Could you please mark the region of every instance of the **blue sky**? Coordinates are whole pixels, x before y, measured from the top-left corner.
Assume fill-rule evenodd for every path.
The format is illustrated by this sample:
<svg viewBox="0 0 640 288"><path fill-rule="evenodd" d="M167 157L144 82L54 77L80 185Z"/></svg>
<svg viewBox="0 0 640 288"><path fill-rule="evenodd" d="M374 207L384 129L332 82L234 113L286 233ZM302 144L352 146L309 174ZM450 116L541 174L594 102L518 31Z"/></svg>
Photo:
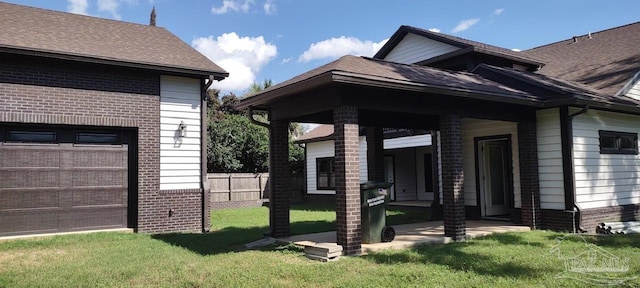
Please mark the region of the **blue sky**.
<svg viewBox="0 0 640 288"><path fill-rule="evenodd" d="M215 85L225 92L243 93L251 83L270 79L278 83L347 54L371 56L401 25L411 25L503 47L522 50L585 34L639 21L636 0L597 1L591 0L538 0L534 1L498 0L459 0L455 1L433 0L358 1L340 0L48 0L9 0L8 2L49 9L70 12L143 24L148 24L150 11L155 5L157 13L157 25L164 27L197 49L231 73L231 77Z"/></svg>

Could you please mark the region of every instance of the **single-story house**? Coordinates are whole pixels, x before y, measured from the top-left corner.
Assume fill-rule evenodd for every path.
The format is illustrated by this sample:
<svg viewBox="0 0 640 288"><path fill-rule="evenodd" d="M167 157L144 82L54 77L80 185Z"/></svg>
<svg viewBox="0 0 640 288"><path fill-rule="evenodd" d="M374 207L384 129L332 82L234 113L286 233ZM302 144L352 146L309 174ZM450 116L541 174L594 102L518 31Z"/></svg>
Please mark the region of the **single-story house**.
<svg viewBox="0 0 640 288"><path fill-rule="evenodd" d="M271 166L270 225L272 235L289 235L289 193L286 178L288 122L334 124L334 140L337 241L349 255L361 250L359 190L359 127L367 127L367 179L377 181L384 180L383 128L438 130L439 136L437 148L441 174L441 198L445 235L459 240L466 235L465 219L501 216L530 227L574 231L594 231L597 222L606 219L637 220L640 207L640 170L638 150L638 135L640 127L640 27L640 22L598 32L594 32L520 52L409 26L401 26L373 58L348 56L302 74L241 101L236 108L268 111L270 116Z"/></svg>
<svg viewBox="0 0 640 288"><path fill-rule="evenodd" d="M427 131L423 131L415 129L383 129L384 165L384 182L393 183L390 189L390 201L420 201L427 205L433 203L434 197L434 191L438 191L437 172L437 164L432 156L431 134ZM297 138L296 142L305 145L305 161L306 197L307 201L332 201L335 194L334 155L333 126L323 124ZM367 145L364 127L359 138L359 168L360 182L368 181Z"/></svg>
<svg viewBox="0 0 640 288"><path fill-rule="evenodd" d="M131 228L140 232L208 231L208 192L203 183L206 179L206 119L205 90L213 81L224 79L229 74L164 28L123 22L4 3L0 3L0 164L0 236L92 230Z"/></svg>

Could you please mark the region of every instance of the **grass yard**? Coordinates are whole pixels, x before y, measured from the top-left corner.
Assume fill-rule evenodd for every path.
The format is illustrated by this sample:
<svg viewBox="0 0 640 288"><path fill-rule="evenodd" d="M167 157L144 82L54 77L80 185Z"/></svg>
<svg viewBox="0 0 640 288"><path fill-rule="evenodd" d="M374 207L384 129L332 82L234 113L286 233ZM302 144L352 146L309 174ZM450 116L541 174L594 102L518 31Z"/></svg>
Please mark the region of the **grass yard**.
<svg viewBox="0 0 640 288"><path fill-rule="evenodd" d="M587 284L577 280L555 277L564 271L564 261L557 256L570 257L585 251L585 243L576 236L563 241L560 250L550 253L557 243L556 238L564 234L544 231L500 234L455 244L422 246L414 249L383 252L360 257L346 257L337 262L323 263L307 260L297 246L274 246L259 250L244 251L240 245L260 238L267 226L268 216L266 207L216 211L212 212L213 231L208 235L189 234L154 235L111 233L59 236L41 239L0 242L0 287L583 287ZM585 238L615 256L629 259L630 272L610 275L617 278L640 275L640 237L636 235L613 235L606 237ZM334 212L329 208L318 208L299 206L291 210L292 233L303 233L333 230ZM393 221L412 221L424 216L419 212L391 211ZM622 284L622 287L640 287L640 278Z"/></svg>

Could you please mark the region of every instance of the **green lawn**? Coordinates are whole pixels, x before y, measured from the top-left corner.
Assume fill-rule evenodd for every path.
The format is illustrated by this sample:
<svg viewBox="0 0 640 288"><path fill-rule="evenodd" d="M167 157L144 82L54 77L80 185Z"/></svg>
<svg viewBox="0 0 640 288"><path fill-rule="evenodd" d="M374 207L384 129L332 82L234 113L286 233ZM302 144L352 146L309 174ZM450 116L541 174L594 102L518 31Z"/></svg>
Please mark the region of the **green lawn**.
<svg viewBox="0 0 640 288"><path fill-rule="evenodd" d="M556 275L564 271L564 261L555 253L550 253L561 233L540 231L501 234L461 243L423 246L418 248L378 253L360 257L346 257L337 262L323 263L307 260L297 246L273 246L260 250L246 251L241 249L241 244L260 238L268 224L266 207L216 211L212 213L213 232L207 235L191 234L155 235L112 233L60 236L43 239L0 242L0 287L275 287L584 287L585 283L571 279L557 279ZM640 275L640 238L636 235L613 235L608 237L592 237L586 239L616 256L629 259L630 272L621 275L609 274L618 278ZM334 213L331 209L307 207L294 207L291 214L293 233L328 230L333 229ZM585 244L578 238L571 238L562 242L560 254L566 258L586 250ZM410 221L423 216L415 212L400 212L392 218ZM628 287L640 287L640 279L623 284Z"/></svg>

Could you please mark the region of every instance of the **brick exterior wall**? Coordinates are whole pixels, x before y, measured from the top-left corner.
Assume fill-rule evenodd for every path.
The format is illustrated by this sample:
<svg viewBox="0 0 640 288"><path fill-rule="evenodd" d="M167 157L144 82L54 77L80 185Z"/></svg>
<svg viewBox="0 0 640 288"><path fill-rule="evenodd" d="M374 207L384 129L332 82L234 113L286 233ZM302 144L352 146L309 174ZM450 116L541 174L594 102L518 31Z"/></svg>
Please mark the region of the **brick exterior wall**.
<svg viewBox="0 0 640 288"><path fill-rule="evenodd" d="M640 215L640 203L635 205L626 205L582 210L578 215L581 216L580 221L580 225L590 233L595 233L595 229L598 224L604 222L636 221L639 221L638 215Z"/></svg>
<svg viewBox="0 0 640 288"><path fill-rule="evenodd" d="M574 217L574 213L571 211L559 210L541 209L540 213L541 217L541 225L542 229L546 229L550 230L566 232L573 232L574 228L574 223L573 225ZM577 217L577 213L575 216Z"/></svg>
<svg viewBox="0 0 640 288"><path fill-rule="evenodd" d="M457 115L442 115L440 119L441 151L442 173L443 199L443 212L445 231L445 236L451 237L455 240L463 240L466 234L465 217L464 194L463 190L464 182L461 128L461 118Z"/></svg>
<svg viewBox="0 0 640 288"><path fill-rule="evenodd" d="M269 189L270 193L269 199L270 211L270 228L272 237L286 237L290 235L290 189L290 183L289 152L288 139L289 123L285 121L272 121L270 124L270 149L269 166L270 176L269 185L271 185Z"/></svg>
<svg viewBox="0 0 640 288"><path fill-rule="evenodd" d="M520 177L521 195L521 217L522 224L528 226L532 229L536 229L540 224L540 196L538 170L537 137L536 132L536 121L520 122L517 124Z"/></svg>
<svg viewBox="0 0 640 288"><path fill-rule="evenodd" d="M358 111L357 107L349 106L335 107L333 114L335 142L335 170L336 200L336 213L337 243L343 246L343 254L348 255L359 254L361 251L361 217L359 175L359 138Z"/></svg>
<svg viewBox="0 0 640 288"><path fill-rule="evenodd" d="M200 232L202 228L202 193L197 189L186 191L159 191L159 165L160 77L158 72L85 63L1 54L0 56L0 122L71 125L115 127L127 127L137 130L138 150L138 186L137 231L150 233L167 232ZM169 209L174 210L169 218Z"/></svg>

